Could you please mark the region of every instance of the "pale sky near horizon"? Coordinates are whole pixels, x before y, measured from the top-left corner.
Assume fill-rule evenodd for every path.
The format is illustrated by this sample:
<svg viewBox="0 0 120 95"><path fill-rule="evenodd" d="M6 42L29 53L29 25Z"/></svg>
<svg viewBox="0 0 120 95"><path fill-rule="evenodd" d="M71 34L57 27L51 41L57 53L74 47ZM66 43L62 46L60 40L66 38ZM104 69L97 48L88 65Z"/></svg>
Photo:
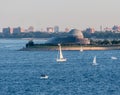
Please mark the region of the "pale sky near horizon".
<svg viewBox="0 0 120 95"><path fill-rule="evenodd" d="M88 27L93 27L98 30L101 25L104 27L111 27L114 25L120 25L120 0L0 0L0 28L7 27L16 27L20 26L26 28L30 27L28 26L33 26L37 29L39 30L42 28L44 29L49 26L55 27L53 26L58 25L62 31L63 29L67 27L70 28L76 28L82 30Z"/></svg>

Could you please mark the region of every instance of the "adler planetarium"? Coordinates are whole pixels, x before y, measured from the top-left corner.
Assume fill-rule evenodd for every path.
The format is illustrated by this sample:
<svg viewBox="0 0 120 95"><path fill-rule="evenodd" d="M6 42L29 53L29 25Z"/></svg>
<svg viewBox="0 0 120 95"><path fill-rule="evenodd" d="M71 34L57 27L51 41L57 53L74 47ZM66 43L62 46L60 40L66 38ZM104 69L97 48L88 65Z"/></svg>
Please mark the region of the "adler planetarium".
<svg viewBox="0 0 120 95"><path fill-rule="evenodd" d="M60 37L56 37L51 39L46 43L55 44L59 44L57 43L66 44L80 44L85 45L90 44L90 40L88 38L84 38L83 34L80 30L76 29L73 29L70 31L69 32L67 35Z"/></svg>

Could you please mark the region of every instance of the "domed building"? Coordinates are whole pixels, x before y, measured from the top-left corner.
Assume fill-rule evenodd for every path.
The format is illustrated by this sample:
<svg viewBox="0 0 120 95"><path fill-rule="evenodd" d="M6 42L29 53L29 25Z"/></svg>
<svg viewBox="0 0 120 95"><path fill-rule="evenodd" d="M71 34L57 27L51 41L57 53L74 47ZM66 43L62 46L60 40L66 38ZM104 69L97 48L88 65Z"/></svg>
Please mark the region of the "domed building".
<svg viewBox="0 0 120 95"><path fill-rule="evenodd" d="M66 44L90 44L90 42L88 38L84 38L83 34L80 30L74 29L72 29L68 34L67 36L58 37L50 39L47 43L52 44L59 44L57 43Z"/></svg>
<svg viewBox="0 0 120 95"><path fill-rule="evenodd" d="M74 29L72 29L69 33L70 35L78 38L84 38L83 34L80 30Z"/></svg>

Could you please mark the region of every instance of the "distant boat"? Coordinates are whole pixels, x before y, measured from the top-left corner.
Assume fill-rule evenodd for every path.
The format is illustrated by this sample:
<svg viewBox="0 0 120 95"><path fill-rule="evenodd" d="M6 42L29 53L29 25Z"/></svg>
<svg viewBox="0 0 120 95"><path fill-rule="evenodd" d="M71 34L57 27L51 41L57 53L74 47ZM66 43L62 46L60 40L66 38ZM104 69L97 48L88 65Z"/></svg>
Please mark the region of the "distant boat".
<svg viewBox="0 0 120 95"><path fill-rule="evenodd" d="M56 61L59 62L63 62L67 60L68 59L64 58L62 53L61 46L62 45L58 44L59 48L58 55Z"/></svg>
<svg viewBox="0 0 120 95"><path fill-rule="evenodd" d="M39 77L42 79L48 79L48 75L43 74Z"/></svg>
<svg viewBox="0 0 120 95"><path fill-rule="evenodd" d="M80 51L81 52L83 52L83 48L81 46Z"/></svg>
<svg viewBox="0 0 120 95"><path fill-rule="evenodd" d="M116 60L118 58L113 56L112 55L111 59Z"/></svg>
<svg viewBox="0 0 120 95"><path fill-rule="evenodd" d="M93 63L93 65L97 65L96 58L96 56L94 56Z"/></svg>

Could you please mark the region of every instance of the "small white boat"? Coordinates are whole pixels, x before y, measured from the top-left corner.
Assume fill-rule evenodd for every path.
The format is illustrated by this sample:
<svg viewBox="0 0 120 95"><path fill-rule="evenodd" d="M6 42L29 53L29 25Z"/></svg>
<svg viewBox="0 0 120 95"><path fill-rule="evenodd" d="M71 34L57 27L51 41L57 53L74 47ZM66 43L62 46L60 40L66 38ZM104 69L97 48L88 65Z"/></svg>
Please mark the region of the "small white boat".
<svg viewBox="0 0 120 95"><path fill-rule="evenodd" d="M93 63L93 65L98 65L96 61L96 56L94 56Z"/></svg>
<svg viewBox="0 0 120 95"><path fill-rule="evenodd" d="M42 74L40 77L40 79L48 79L48 75L46 75Z"/></svg>
<svg viewBox="0 0 120 95"><path fill-rule="evenodd" d="M112 55L111 59L116 60L118 58L113 56Z"/></svg>
<svg viewBox="0 0 120 95"><path fill-rule="evenodd" d="M58 44L59 48L58 55L56 61L59 62L63 62L67 60L68 59L64 58L62 53L61 46L62 45Z"/></svg>
<svg viewBox="0 0 120 95"><path fill-rule="evenodd" d="M83 48L81 46L80 51L81 52L83 52Z"/></svg>

